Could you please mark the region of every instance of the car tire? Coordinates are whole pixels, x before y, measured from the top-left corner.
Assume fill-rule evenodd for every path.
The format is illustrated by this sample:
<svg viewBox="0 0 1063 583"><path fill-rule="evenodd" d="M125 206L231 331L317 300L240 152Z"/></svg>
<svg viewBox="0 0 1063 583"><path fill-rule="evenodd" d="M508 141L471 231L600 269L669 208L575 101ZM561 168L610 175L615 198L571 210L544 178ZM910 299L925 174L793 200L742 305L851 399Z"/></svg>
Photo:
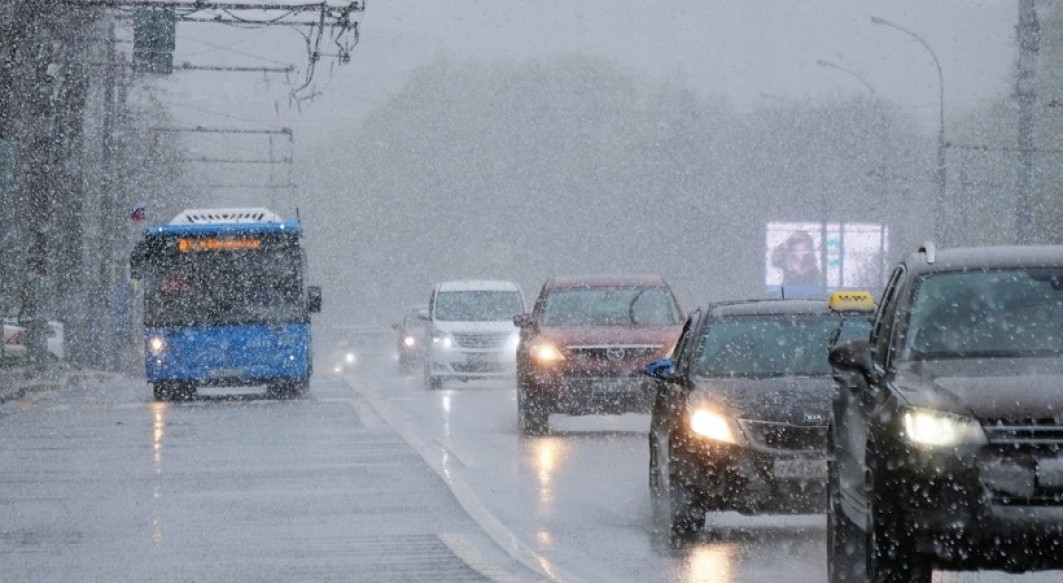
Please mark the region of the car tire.
<svg viewBox="0 0 1063 583"><path fill-rule="evenodd" d="M549 432L549 417L550 413L545 404L531 395L527 382L518 380L517 394L518 398L518 422L520 434L524 436L535 436L544 435Z"/></svg>
<svg viewBox="0 0 1063 583"><path fill-rule="evenodd" d="M651 432L650 443L650 490L653 519L653 531L655 539L676 546L690 541L705 527L706 511L692 491L679 480L672 470L667 456L662 458L658 441Z"/></svg>
<svg viewBox="0 0 1063 583"><path fill-rule="evenodd" d="M828 462L827 501L827 552L828 582L835 583L864 582L865 578L864 568L865 550L864 534L844 513L841 506L840 480L835 462L832 460Z"/></svg>
<svg viewBox="0 0 1063 583"><path fill-rule="evenodd" d="M425 388L431 391L437 391L443 389L443 380L441 377L431 374L430 361L426 360L424 366L424 380Z"/></svg>
<svg viewBox="0 0 1063 583"><path fill-rule="evenodd" d="M887 475L880 466L883 462L873 446L869 444L866 451L867 467L867 493L866 508L867 516L864 548L866 580L870 583L931 583L932 569L928 560L915 552L913 537L906 527L901 511L894 506L889 494L899 490L886 479Z"/></svg>
<svg viewBox="0 0 1063 583"><path fill-rule="evenodd" d="M180 401L193 400L196 396L197 392L195 384L170 381L161 381L153 384L153 395L155 400L163 402L168 401Z"/></svg>

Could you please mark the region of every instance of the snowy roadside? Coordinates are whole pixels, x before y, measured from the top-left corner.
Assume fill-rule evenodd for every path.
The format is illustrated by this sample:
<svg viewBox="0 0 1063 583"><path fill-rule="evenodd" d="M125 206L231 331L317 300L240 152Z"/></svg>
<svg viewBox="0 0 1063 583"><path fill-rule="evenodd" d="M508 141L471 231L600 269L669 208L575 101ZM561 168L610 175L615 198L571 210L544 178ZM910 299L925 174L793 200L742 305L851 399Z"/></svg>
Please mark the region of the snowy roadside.
<svg viewBox="0 0 1063 583"><path fill-rule="evenodd" d="M90 370L71 369L66 367L54 367L44 371L39 371L27 366L16 366L0 368L0 405L13 401L19 400L30 394L41 391L79 384L90 378L97 378L101 376L109 376L109 373Z"/></svg>

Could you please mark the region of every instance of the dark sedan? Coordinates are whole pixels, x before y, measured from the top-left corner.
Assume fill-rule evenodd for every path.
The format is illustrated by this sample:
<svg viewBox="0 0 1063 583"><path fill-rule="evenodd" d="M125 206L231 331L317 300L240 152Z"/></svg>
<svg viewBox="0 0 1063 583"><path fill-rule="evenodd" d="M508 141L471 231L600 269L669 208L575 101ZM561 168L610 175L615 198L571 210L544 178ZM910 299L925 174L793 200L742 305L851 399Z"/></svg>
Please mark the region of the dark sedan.
<svg viewBox="0 0 1063 583"><path fill-rule="evenodd" d="M656 531L675 540L691 536L704 527L707 511L733 510L746 514L820 512L824 508L826 471L827 419L834 387L827 355L833 341L868 337L867 309L874 303L866 293L857 301L832 310L823 300L744 301L713 304L690 315L673 357L647 365L647 373L659 380L649 434L650 457L649 478Z"/></svg>

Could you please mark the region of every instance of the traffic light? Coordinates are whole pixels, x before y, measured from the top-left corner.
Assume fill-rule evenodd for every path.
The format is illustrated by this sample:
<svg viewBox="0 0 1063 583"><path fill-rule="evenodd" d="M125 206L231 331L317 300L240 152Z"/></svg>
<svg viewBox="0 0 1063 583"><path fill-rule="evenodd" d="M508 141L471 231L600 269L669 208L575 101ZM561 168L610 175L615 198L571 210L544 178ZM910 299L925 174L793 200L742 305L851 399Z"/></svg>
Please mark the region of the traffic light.
<svg viewBox="0 0 1063 583"><path fill-rule="evenodd" d="M161 74L170 74L173 70L173 52L175 48L175 12L171 9L161 9L152 8L135 10L133 24L134 37L133 64L134 71Z"/></svg>

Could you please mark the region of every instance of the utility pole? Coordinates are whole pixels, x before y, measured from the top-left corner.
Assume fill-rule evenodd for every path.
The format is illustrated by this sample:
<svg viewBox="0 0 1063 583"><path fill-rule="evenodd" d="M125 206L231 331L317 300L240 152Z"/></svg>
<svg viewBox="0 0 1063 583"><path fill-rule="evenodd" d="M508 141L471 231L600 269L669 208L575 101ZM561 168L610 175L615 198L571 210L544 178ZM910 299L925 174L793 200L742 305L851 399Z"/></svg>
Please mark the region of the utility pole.
<svg viewBox="0 0 1063 583"><path fill-rule="evenodd" d="M1042 237L1036 230L1032 209L1033 203L1032 187L1033 157L1035 148L1033 130L1034 107L1036 100L1036 73L1040 43L1040 27L1036 11L1035 0L1020 0L1017 33L1019 50L1018 67L1015 89L1015 97L1018 107L1017 122L1018 172L1016 188L1016 201L1014 230L1018 244L1028 244Z"/></svg>

